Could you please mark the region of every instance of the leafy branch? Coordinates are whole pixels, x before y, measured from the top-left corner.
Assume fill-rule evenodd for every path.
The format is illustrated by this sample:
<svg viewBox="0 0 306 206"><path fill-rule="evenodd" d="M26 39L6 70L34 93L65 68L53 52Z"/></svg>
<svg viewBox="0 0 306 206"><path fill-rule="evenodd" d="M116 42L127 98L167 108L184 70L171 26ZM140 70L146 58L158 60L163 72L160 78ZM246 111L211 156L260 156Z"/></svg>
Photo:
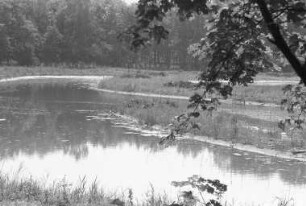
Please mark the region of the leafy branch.
<svg viewBox="0 0 306 206"><path fill-rule="evenodd" d="M222 206L220 202L220 200L222 196L227 190L227 185L223 184L218 180L215 180L205 179L196 175L195 175L191 177L190 177L185 181L174 181L173 180L172 185L176 187L190 187L197 192L201 199L199 199L195 194L194 196L194 191L183 191L181 195L183 199L179 204L172 203L171 206L178 205L182 206L185 205L195 205L198 203L205 206ZM205 198L204 195L208 196L206 194L210 195L210 198Z"/></svg>
<svg viewBox="0 0 306 206"><path fill-rule="evenodd" d="M306 119L306 88L303 84L299 84L294 86L292 85L288 85L285 87L283 89L285 96L281 103L283 108L284 109L288 112L290 116L284 120L280 121L279 123L279 127L284 131L288 128L293 134L296 129L301 130L305 127Z"/></svg>

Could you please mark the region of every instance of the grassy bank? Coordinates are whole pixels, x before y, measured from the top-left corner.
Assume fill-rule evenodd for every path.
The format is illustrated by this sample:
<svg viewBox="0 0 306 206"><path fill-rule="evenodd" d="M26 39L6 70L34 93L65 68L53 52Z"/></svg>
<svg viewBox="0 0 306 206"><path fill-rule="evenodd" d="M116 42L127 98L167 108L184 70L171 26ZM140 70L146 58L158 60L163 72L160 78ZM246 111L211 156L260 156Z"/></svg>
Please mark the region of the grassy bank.
<svg viewBox="0 0 306 206"><path fill-rule="evenodd" d="M76 68L76 69L65 67L0 67L0 78L7 78L23 76L44 75L111 75L109 74L116 75L120 75L124 73L125 73L126 69L116 68L105 67L101 68Z"/></svg>
<svg viewBox="0 0 306 206"><path fill-rule="evenodd" d="M120 75L114 75L114 78L106 81L101 82L99 87L102 88L121 91L132 92L138 92L159 94L166 95L180 95L189 97L193 92L201 92L201 90L195 90L194 85L189 82L189 80L195 80L197 76L198 72L169 71L164 72L142 71L134 71L132 70ZM280 104L283 95L282 86L251 85L247 87L243 86L238 86L234 88L232 97L231 98L238 101L254 101L264 103L271 103ZM263 81L296 81L297 79L293 77L278 77L264 74L258 76L256 80Z"/></svg>
<svg viewBox="0 0 306 206"><path fill-rule="evenodd" d="M0 79L5 78L24 76L39 75L99 75L97 76L107 75L114 76L113 79L101 82L100 88L103 88L122 91L135 92L140 92L160 94L189 96L194 92L196 92L188 81L191 80L195 80L199 72L193 71L164 71L142 70L119 68L101 67L103 68L80 68L74 69L62 66L64 67L0 67ZM234 89L232 99L239 101L256 101L264 103L280 103L283 92L282 91L282 86L271 86L251 85L248 87L239 86ZM278 81L295 81L298 79L293 75L279 76L268 74L261 74L255 79L261 81L267 80Z"/></svg>
<svg viewBox="0 0 306 206"><path fill-rule="evenodd" d="M218 111L212 113L212 114L203 112L197 120L200 126L200 130L191 130L194 135L206 136L217 140L221 140L255 146L264 149L271 149L279 151L289 151L294 148L302 149L306 148L304 136L306 135L305 131L300 134L290 137L286 136L281 129L278 128L278 121L274 119L260 119L255 116L249 115L247 110L238 114L234 111L234 108L232 113L229 108L219 108ZM140 124L149 128L158 125L169 129L175 121L174 117L184 113L191 112L187 109L188 101L177 100L130 96L126 95L107 94L103 93L103 95L107 101L113 104L111 110L118 113L136 118ZM260 112L267 113L262 111L263 108L253 107L248 109L257 114Z"/></svg>

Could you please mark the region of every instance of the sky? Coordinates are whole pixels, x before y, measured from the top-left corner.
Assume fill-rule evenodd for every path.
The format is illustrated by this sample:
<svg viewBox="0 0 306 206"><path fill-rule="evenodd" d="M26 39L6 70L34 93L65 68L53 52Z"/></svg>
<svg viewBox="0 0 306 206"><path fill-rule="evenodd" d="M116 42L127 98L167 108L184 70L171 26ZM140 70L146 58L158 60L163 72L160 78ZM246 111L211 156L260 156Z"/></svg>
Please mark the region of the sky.
<svg viewBox="0 0 306 206"><path fill-rule="evenodd" d="M139 0L124 0L125 2L129 4L137 2Z"/></svg>

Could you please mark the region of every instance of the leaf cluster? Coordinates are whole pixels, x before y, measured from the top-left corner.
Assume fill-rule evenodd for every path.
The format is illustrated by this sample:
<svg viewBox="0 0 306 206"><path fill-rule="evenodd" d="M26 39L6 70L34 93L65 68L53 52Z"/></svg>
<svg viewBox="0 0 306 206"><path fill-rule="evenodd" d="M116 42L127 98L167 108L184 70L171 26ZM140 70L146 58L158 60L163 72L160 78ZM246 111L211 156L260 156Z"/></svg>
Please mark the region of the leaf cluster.
<svg viewBox="0 0 306 206"><path fill-rule="evenodd" d="M285 87L283 89L285 96L281 103L283 108L284 109L288 112L290 116L286 119L279 122L279 127L283 130L285 130L287 126L288 127L292 129L290 130L298 129L302 129L305 127L306 115L306 88L303 84L299 84L294 86L292 85L288 85Z"/></svg>
<svg viewBox="0 0 306 206"><path fill-rule="evenodd" d="M232 93L233 87L237 85L247 86L253 82L256 75L261 72L280 68L278 64L285 58L291 65L304 84L306 84L306 42L305 38L306 30L306 2L302 0L263 0L227 1L219 0L215 1L179 0L140 0L137 9L137 23L129 31L133 36L132 45L135 49L144 46L152 40L160 41L168 36L168 31L161 24L167 13L171 11L175 11L181 21L192 19L194 15L205 15L203 26L207 29L201 41L190 46L189 51L192 56L199 59L209 59L208 67L204 68L199 77L198 87L203 89L203 93L193 95L190 99L190 107L194 108L194 112L183 115L184 119L172 131L169 139L173 139L181 126L184 130L189 127L187 121L198 116L197 110L212 111L218 106L218 98L228 98ZM304 113L304 100L297 87L286 95L290 100L286 111L297 114L297 116L291 116L292 122L300 128L304 122L301 117Z"/></svg>
<svg viewBox="0 0 306 206"><path fill-rule="evenodd" d="M193 175L195 176L190 177L185 181L174 181L173 180L172 185L176 187L184 187L188 186L195 190L199 193L201 199L199 199L194 195L193 191L184 191L181 195L184 201L184 204L192 202L194 203L199 202L204 205L207 206L221 206L220 199L222 196L227 190L227 185L223 184L218 180L205 179L196 175ZM205 193L213 196L213 198L209 198L207 201L203 196Z"/></svg>

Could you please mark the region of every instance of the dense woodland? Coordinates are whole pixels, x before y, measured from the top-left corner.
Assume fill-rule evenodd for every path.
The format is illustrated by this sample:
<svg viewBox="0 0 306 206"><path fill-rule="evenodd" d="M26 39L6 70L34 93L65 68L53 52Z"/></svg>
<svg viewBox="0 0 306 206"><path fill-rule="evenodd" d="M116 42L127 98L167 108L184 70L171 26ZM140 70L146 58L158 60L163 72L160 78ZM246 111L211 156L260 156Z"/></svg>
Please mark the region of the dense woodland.
<svg viewBox="0 0 306 206"><path fill-rule="evenodd" d="M42 65L58 65L62 64L74 67L88 65L111 66L158 69L191 69L196 70L201 68L202 63L188 55L188 46L199 41L205 31L203 24L203 17L198 16L188 21L181 22L175 15L168 15L163 24L171 31L169 38L160 44L152 43L152 45L137 52L130 50L129 46L120 35L125 29L135 23L135 14L136 5L128 5L121 0L0 0L0 63L3 65L19 65L23 66Z"/></svg>

